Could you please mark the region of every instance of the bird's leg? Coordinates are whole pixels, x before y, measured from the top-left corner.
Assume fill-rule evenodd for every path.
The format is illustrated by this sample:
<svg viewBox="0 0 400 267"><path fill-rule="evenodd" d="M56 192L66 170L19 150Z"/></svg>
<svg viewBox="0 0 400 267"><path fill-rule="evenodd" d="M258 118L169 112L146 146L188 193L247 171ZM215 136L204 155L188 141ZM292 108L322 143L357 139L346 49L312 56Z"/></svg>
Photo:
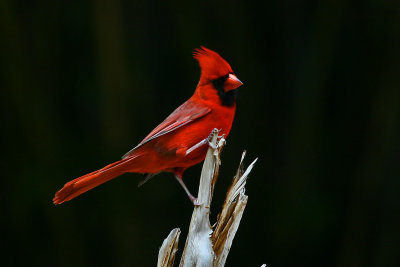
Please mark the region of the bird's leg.
<svg viewBox="0 0 400 267"><path fill-rule="evenodd" d="M195 145L191 147L187 150L186 151L186 155L190 154L193 151L202 146L208 144L213 150L217 149L217 146L211 143L211 140L214 134L219 131L218 129L214 128L208 137L201 141ZM220 136L217 137L220 138Z"/></svg>
<svg viewBox="0 0 400 267"><path fill-rule="evenodd" d="M190 192L183 181L182 178L177 175L175 175L176 180L177 180L184 190L193 204L196 206L202 205L198 202L197 198L194 197Z"/></svg>
<svg viewBox="0 0 400 267"><path fill-rule="evenodd" d="M198 148L204 145L209 144L210 147L214 149L218 148L210 142L209 142L208 138L206 138L195 145L191 147L187 150L186 151L186 155L190 154L192 152Z"/></svg>

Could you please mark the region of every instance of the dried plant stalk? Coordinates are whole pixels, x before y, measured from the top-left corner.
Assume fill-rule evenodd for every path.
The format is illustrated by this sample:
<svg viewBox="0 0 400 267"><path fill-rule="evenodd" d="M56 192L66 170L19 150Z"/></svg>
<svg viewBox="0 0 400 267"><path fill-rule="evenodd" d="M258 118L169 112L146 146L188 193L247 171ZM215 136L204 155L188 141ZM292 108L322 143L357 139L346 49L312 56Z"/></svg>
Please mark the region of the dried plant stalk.
<svg viewBox="0 0 400 267"><path fill-rule="evenodd" d="M232 184L227 193L227 195L223 205L222 212L219 214L216 227L211 237L213 244L213 250L215 253L215 257L213 266L224 266L234 238L238 228L245 208L247 204L248 197L245 193L245 186L248 176L257 160L255 159L244 172L243 170L243 160L246 153L243 152L239 167L235 176Z"/></svg>
<svg viewBox="0 0 400 267"><path fill-rule="evenodd" d="M221 138L216 149L209 148L203 167L201 175L198 196L198 201L200 205L194 207L188 235L180 262L180 267L202 266L206 267L211 266L220 267L224 266L234 238L239 226L248 198L245 194L245 186L248 176L252 169L257 159L253 161L244 172L243 161L246 152L243 152L239 167L227 194L222 210L218 217L214 232L209 222L210 206L215 184L217 180L218 176L220 161L220 154L225 143L225 139ZM164 242L159 254L158 266L172 266L180 231L177 227L170 234ZM217 145L218 132L214 132L211 144Z"/></svg>
<svg viewBox="0 0 400 267"><path fill-rule="evenodd" d="M209 148L203 166L200 181L197 201L201 204L194 207L188 235L180 263L180 267L203 266L212 266L214 258L214 254L210 237L212 233L212 229L209 221L210 205L212 197L212 189L215 187L211 185L215 175L218 171L219 165L213 149ZM211 142L215 147L217 144L218 131L215 131Z"/></svg>
<svg viewBox="0 0 400 267"><path fill-rule="evenodd" d="M174 228L170 233L167 238L163 241L163 243L159 251L157 267L172 267L174 263L175 255L176 253L179 240L179 236L181 232L179 228Z"/></svg>

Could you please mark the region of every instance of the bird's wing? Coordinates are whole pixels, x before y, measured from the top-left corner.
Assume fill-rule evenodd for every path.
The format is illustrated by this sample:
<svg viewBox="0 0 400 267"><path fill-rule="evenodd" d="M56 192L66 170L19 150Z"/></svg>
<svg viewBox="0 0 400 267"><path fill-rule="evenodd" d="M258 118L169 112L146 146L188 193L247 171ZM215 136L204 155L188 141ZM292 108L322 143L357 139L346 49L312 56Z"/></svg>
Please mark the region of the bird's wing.
<svg viewBox="0 0 400 267"><path fill-rule="evenodd" d="M209 113L211 109L205 105L201 103L195 102L191 100L188 100L180 106L171 114L159 125L149 134L135 147L125 154L122 158L129 157L136 149L150 141L159 137L175 130L193 121L204 116Z"/></svg>

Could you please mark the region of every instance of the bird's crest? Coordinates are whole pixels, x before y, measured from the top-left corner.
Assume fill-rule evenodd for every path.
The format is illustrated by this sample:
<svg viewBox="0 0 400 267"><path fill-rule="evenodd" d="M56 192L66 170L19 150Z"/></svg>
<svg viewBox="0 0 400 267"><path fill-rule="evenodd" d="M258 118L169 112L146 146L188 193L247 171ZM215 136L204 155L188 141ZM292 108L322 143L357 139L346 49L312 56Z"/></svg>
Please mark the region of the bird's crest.
<svg viewBox="0 0 400 267"><path fill-rule="evenodd" d="M229 74L233 72L229 64L217 53L205 47L201 46L202 47L194 50L193 56L199 63L201 70L202 76L208 79L215 79Z"/></svg>

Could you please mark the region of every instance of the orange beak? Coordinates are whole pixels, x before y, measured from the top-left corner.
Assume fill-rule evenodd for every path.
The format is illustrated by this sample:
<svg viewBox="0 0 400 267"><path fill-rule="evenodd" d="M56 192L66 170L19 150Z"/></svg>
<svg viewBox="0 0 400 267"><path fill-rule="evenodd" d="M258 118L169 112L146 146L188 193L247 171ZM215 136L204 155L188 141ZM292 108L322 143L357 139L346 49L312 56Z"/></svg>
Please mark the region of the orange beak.
<svg viewBox="0 0 400 267"><path fill-rule="evenodd" d="M234 90L235 89L244 84L233 74L229 74L228 78L225 82L224 87L226 91Z"/></svg>

